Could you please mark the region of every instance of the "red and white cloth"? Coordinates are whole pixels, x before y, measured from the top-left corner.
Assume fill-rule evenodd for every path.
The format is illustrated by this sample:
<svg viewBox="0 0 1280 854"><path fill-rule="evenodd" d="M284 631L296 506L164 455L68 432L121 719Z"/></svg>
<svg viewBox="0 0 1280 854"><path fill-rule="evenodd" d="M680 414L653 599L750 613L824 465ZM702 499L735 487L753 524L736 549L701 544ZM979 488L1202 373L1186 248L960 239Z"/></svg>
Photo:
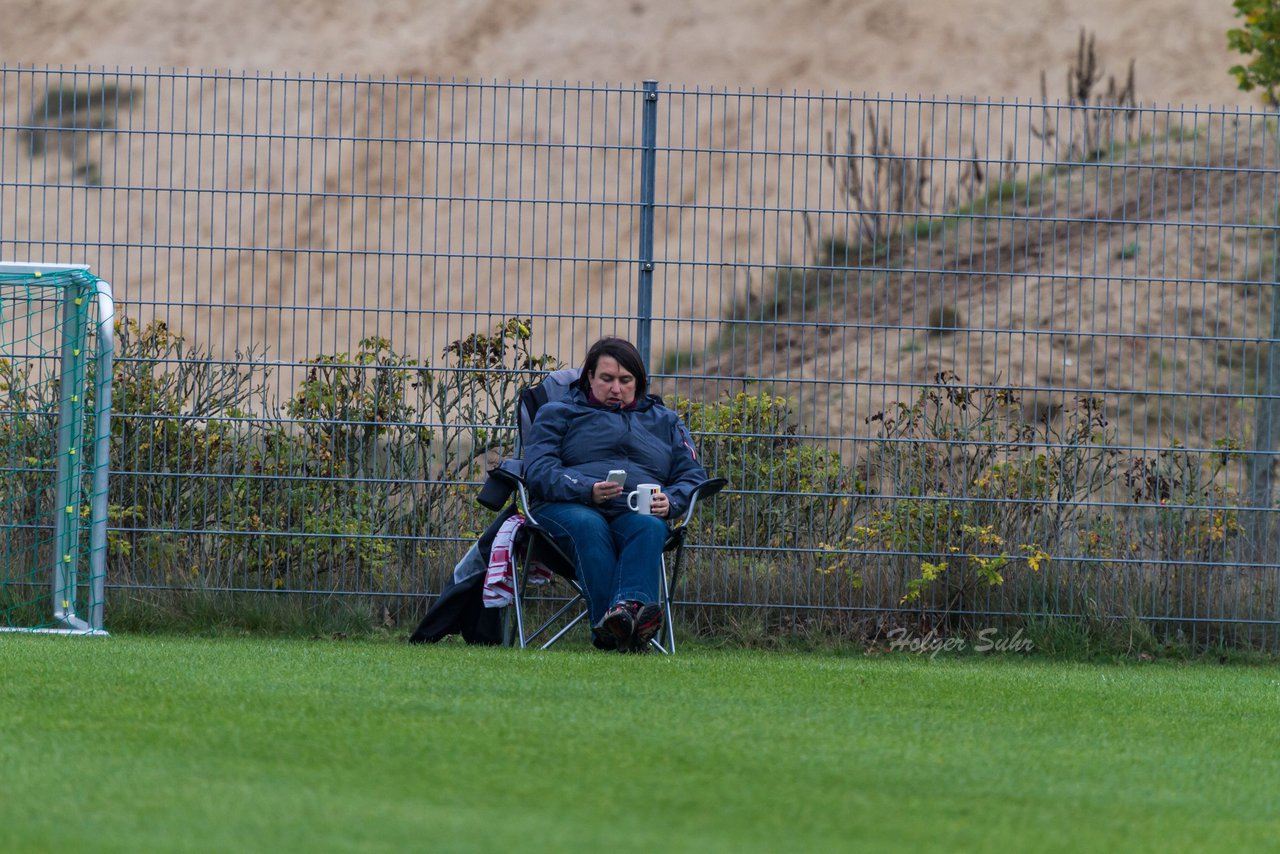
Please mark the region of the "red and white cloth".
<svg viewBox="0 0 1280 854"><path fill-rule="evenodd" d="M515 586L515 568L514 539L518 530L526 521L522 514L516 513L503 523L496 535L491 548L490 557L483 588L482 600L485 608L505 607L513 602ZM543 565L536 563L530 567L529 582L535 584L547 584L553 579L553 573Z"/></svg>

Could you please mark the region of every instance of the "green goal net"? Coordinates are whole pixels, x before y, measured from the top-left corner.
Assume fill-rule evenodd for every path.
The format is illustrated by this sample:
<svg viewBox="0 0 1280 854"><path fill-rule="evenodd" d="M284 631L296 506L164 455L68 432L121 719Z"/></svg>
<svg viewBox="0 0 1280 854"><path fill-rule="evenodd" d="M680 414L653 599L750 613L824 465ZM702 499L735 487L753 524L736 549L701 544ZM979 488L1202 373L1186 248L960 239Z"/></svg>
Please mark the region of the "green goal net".
<svg viewBox="0 0 1280 854"><path fill-rule="evenodd" d="M28 631L73 634L103 634L113 340L113 304L110 287L83 266L0 263L0 631Z"/></svg>

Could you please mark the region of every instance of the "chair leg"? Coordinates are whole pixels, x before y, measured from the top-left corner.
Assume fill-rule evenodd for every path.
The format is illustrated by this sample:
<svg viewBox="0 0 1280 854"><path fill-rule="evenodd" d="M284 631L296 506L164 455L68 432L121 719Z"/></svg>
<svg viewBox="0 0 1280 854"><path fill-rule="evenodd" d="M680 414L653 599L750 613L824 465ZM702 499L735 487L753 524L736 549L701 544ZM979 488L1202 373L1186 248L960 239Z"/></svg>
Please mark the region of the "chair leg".
<svg viewBox="0 0 1280 854"><path fill-rule="evenodd" d="M585 601L582 595L578 594L561 607L552 615L544 620L541 626L526 636L526 643L531 643L544 631L567 613L575 606L585 606ZM581 610L579 614L559 632L555 636L552 640L542 647L545 648L555 641L574 625L586 616L586 610Z"/></svg>
<svg viewBox="0 0 1280 854"><path fill-rule="evenodd" d="M656 638L652 641L655 647L666 654L674 654L676 649L671 603L671 593L668 576L666 558L664 554L661 563L661 577L660 604L663 612L665 632L667 636L667 644L665 648L658 642Z"/></svg>
<svg viewBox="0 0 1280 854"><path fill-rule="evenodd" d="M572 629L587 616L587 612L584 610L580 612L539 648L544 650L547 649L557 642L560 638Z"/></svg>
<svg viewBox="0 0 1280 854"><path fill-rule="evenodd" d="M501 644L504 648L513 646L513 635L512 633L514 621L514 603L502 609L501 622Z"/></svg>
<svg viewBox="0 0 1280 854"><path fill-rule="evenodd" d="M573 589L574 595L552 615L531 631L527 631L524 622L525 614L523 604L528 587L532 557L527 554L521 566L520 575L513 600L514 611L520 638L519 647L524 650L534 643L536 639L561 619L575 607L581 608L580 612L538 648L545 649L550 647L587 616L585 592L577 582L570 580L569 584Z"/></svg>
<svg viewBox="0 0 1280 854"><path fill-rule="evenodd" d="M526 646L522 603L528 576L528 557L521 563L520 578L515 579L512 604L513 607L518 638L518 646L523 650Z"/></svg>

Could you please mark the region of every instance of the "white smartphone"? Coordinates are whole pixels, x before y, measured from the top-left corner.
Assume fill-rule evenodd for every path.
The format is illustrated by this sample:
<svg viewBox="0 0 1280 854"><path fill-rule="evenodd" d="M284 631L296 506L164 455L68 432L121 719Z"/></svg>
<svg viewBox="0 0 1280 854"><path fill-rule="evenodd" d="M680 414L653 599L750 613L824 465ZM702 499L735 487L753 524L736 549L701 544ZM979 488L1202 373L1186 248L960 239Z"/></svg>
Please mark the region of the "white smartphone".
<svg viewBox="0 0 1280 854"><path fill-rule="evenodd" d="M615 483L624 488L627 474L626 470L616 469L614 470L610 470L606 478L607 481Z"/></svg>

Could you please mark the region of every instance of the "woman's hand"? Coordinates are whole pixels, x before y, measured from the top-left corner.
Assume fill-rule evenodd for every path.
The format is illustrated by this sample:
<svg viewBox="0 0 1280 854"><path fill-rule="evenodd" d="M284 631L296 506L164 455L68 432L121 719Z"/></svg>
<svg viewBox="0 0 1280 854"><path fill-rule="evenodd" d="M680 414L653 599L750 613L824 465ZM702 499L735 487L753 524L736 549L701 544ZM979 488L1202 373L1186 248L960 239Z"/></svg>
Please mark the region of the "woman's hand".
<svg viewBox="0 0 1280 854"><path fill-rule="evenodd" d="M592 500L594 504L601 505L614 498L619 497L623 494L623 486L608 480L594 483L592 489ZM669 515L671 509L669 498L661 492L655 492L652 496L650 504L650 514L656 517L665 518Z"/></svg>
<svg viewBox="0 0 1280 854"><path fill-rule="evenodd" d="M592 488L592 502L599 505L620 496L623 491L623 485L610 481L606 480L595 483Z"/></svg>

